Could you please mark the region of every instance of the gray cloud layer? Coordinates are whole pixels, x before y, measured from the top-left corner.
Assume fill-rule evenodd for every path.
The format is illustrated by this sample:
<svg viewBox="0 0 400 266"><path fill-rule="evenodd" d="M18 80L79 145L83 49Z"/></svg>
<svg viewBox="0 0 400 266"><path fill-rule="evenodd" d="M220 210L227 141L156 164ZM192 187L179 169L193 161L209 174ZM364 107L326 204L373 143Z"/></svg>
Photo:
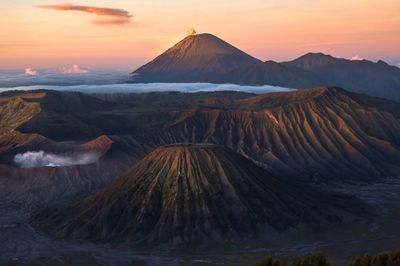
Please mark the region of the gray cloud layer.
<svg viewBox="0 0 400 266"><path fill-rule="evenodd" d="M55 71L49 71L42 69L38 69L26 68L25 73L22 71L16 71L9 73L0 70L0 88L13 87L40 85L61 85L65 86L69 85L96 84L109 84L126 82L129 78L129 75L124 71L116 72L118 71L97 71L86 68L71 66L73 67L64 67Z"/></svg>
<svg viewBox="0 0 400 266"><path fill-rule="evenodd" d="M9 88L0 88L0 92L10 90L33 90L44 89L62 91L73 91L87 93L134 93L172 91L187 92L191 93L205 91L238 91L254 93L264 93L284 91L291 91L293 89L267 85L259 86L244 86L232 84L223 84L201 83L155 83L143 84L139 83L137 84L120 84L98 85L85 85L63 86L54 86L50 85L46 86L24 86Z"/></svg>

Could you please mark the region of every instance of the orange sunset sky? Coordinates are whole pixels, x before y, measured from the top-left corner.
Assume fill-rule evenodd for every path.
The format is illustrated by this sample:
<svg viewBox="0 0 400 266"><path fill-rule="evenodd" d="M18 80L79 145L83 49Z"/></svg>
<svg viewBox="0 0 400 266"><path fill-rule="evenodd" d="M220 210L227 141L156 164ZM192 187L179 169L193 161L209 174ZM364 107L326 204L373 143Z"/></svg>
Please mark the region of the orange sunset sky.
<svg viewBox="0 0 400 266"><path fill-rule="evenodd" d="M45 0L1 0L0 33L0 69L48 68L77 64L98 68L133 69L148 61L184 37L187 28L193 27L199 32L208 32L216 35L259 59L280 61L289 60L308 52L322 52L345 58L356 56L376 61L382 59L392 64L400 64L400 0L394 0L318 0L263 0L200 0L169 0L77 0L72 2Z"/></svg>

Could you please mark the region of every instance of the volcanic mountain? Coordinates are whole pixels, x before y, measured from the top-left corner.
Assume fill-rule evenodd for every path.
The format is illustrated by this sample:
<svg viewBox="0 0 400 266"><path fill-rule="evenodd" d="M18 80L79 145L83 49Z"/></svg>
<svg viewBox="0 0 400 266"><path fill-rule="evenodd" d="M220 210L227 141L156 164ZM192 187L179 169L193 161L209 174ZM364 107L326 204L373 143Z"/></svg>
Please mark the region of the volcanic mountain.
<svg viewBox="0 0 400 266"><path fill-rule="evenodd" d="M187 37L150 62L141 67L132 73L131 81L136 82L197 82L230 83L244 85L269 85L301 89L320 86L338 86L353 91L391 99L400 100L400 68L392 66L382 61L374 62L366 60L350 60L335 57L321 53L308 53L292 61L279 63L272 61L263 62L247 54L215 36L210 34L194 34Z"/></svg>
<svg viewBox="0 0 400 266"><path fill-rule="evenodd" d="M200 82L209 81L211 77L228 71L234 69L248 66L260 63L260 61L238 49L228 43L213 35L204 33L205 34L198 34L190 35L185 38L156 58L150 62L133 72L132 79L137 82Z"/></svg>
<svg viewBox="0 0 400 266"><path fill-rule="evenodd" d="M109 187L80 201L72 207L45 211L34 219L34 223L57 237L106 242L128 242L132 244L191 243L200 243L207 240L223 240L234 241L242 238L259 236L263 233L279 231L302 224L317 224L341 221L345 214L343 210L354 204L337 196L321 195L312 191L299 189L275 177L249 160L225 147L202 144L179 144L157 148L118 179Z"/></svg>
<svg viewBox="0 0 400 266"><path fill-rule="evenodd" d="M102 135L112 136L114 143L127 154L136 153L145 154L150 150L166 144L179 143L200 143L207 142L226 146L264 165L276 176L291 178L307 182L332 181L352 181L359 180L370 181L380 177L400 175L400 105L396 102L349 92L337 87L321 87L290 92L274 93L259 95L243 94L230 92L185 94L178 93L136 94L123 96L123 103L116 103L121 97L104 97L100 100L86 94L43 91L43 93L21 92L0 99L0 109L4 123L0 122L0 129L5 133L14 130L25 133L37 133L54 140L69 140L86 141Z"/></svg>
<svg viewBox="0 0 400 266"><path fill-rule="evenodd" d="M11 91L0 93L0 112L1 116L0 123L0 135L15 130L25 133L33 133L40 134L53 139L63 139L68 138L69 140L78 138L88 140L102 135L100 131L95 127L88 126L88 121L82 116L91 117L94 112L110 110L116 105L81 93L73 92L61 92L46 90L39 90L30 92L18 91Z"/></svg>
<svg viewBox="0 0 400 266"><path fill-rule="evenodd" d="M308 182L330 181L374 180L380 177L400 175L400 121L399 104L391 101L349 92L337 87L322 87L311 89L278 93L271 93L238 100L227 105L209 106L201 106L178 112L174 119L166 124L163 130L159 130L153 135L148 134L146 138L155 146L173 142L212 143L227 146L265 165L275 176L284 176Z"/></svg>
<svg viewBox="0 0 400 266"><path fill-rule="evenodd" d="M294 67L286 66L273 61L268 61L242 68L237 68L222 75L216 76L214 82L219 83L229 83L249 85L269 85L293 88L298 88L315 87L319 82L315 80L315 76L307 71Z"/></svg>
<svg viewBox="0 0 400 266"><path fill-rule="evenodd" d="M335 86L339 86L356 92L393 99L400 100L400 70L398 67L389 65L383 61L373 62L366 60L349 60L342 58L336 58L332 56L321 53L309 53L291 61L282 63L282 65L299 69L309 72L310 76L314 76L313 83L315 86L328 85ZM301 84L296 87L302 87Z"/></svg>
<svg viewBox="0 0 400 266"><path fill-rule="evenodd" d="M356 92L398 100L400 99L400 68L392 66L382 61L376 63L366 60L349 60L342 58L336 58L332 56L320 53L309 53L292 61L280 63L272 61L268 61L258 64L242 68L238 68L224 74L215 76L213 82L218 83L230 83L252 85L270 85L302 89L320 86L339 86Z"/></svg>

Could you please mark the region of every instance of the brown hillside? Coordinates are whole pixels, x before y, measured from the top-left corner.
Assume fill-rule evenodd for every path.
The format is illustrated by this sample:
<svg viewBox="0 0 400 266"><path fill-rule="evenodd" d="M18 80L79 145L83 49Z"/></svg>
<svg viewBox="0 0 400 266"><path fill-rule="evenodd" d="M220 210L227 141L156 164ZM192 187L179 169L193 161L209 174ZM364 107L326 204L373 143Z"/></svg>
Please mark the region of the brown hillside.
<svg viewBox="0 0 400 266"><path fill-rule="evenodd" d="M168 124L162 132L146 138L155 145L178 142L208 142L227 146L263 164L276 174L315 181L332 179L349 180L356 178L364 180L374 177L392 176L400 174L400 122L398 112L399 104L383 100L347 92L341 89L332 87L319 88L287 93L272 93L236 101L235 105L192 109L180 112L176 119Z"/></svg>
<svg viewBox="0 0 400 266"><path fill-rule="evenodd" d="M329 222L338 222L342 220L343 210L354 204L340 198L327 195L322 196L309 190L298 189L275 177L249 160L229 149L219 146L182 144L162 147L152 152L115 181L111 186L79 202L70 208L44 211L33 222L57 237L107 242L127 242L135 244L188 243L199 243L210 240L234 241L239 239L263 235L268 232L280 231L302 224L320 225Z"/></svg>

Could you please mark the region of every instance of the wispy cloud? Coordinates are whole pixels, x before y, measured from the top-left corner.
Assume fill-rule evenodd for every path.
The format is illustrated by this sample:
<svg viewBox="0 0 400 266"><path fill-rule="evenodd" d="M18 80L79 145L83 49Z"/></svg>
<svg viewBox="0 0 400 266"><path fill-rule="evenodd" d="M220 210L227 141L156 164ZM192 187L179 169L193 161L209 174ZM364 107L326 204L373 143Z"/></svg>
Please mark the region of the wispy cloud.
<svg viewBox="0 0 400 266"><path fill-rule="evenodd" d="M70 67L62 67L61 72L61 73L66 74L82 74L89 73L89 69L85 67L82 67L76 64L75 64Z"/></svg>
<svg viewBox="0 0 400 266"><path fill-rule="evenodd" d="M25 69L25 75L32 76L36 76L38 73L38 71L30 67L29 67Z"/></svg>
<svg viewBox="0 0 400 266"><path fill-rule="evenodd" d="M359 61L364 59L358 55L353 55L355 56L352 56L350 60L355 61Z"/></svg>
<svg viewBox="0 0 400 266"><path fill-rule="evenodd" d="M119 18L101 19L93 20L93 23L99 25L111 25L126 24L130 22L129 19L125 18L121 17L123 18Z"/></svg>
<svg viewBox="0 0 400 266"><path fill-rule="evenodd" d="M101 25L120 24L124 24L129 23L132 16L127 10L114 8L101 7L87 6L70 4L69 2L64 4L60 4L40 5L39 8L51 9L65 11L78 11L93 14L104 17L105 18L99 19L94 21L95 24Z"/></svg>

